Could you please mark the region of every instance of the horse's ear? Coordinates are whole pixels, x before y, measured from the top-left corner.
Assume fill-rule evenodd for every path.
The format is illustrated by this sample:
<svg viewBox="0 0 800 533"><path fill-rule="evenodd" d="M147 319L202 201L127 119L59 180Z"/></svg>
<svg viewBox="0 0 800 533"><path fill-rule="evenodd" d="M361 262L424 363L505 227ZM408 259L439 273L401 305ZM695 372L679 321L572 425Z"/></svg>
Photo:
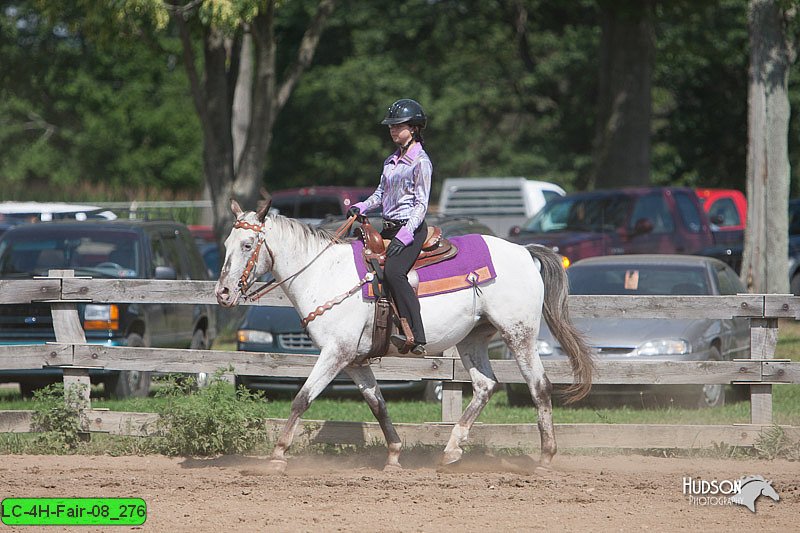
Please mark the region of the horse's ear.
<svg viewBox="0 0 800 533"><path fill-rule="evenodd" d="M271 195L262 187L260 191L263 199L259 203L259 207L256 213L258 220L263 223L270 208L272 200Z"/></svg>
<svg viewBox="0 0 800 533"><path fill-rule="evenodd" d="M231 209L235 216L238 218L243 212L239 204L235 199L231 198Z"/></svg>

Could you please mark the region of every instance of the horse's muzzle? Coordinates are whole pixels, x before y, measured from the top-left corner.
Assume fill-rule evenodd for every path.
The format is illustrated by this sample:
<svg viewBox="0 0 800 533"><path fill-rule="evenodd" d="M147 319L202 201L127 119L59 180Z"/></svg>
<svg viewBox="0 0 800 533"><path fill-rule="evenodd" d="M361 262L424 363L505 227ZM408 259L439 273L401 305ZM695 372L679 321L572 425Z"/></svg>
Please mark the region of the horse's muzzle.
<svg viewBox="0 0 800 533"><path fill-rule="evenodd" d="M217 284L215 291L215 295L218 302L221 306L228 308L235 306L238 303L239 295L238 293L234 296L229 288L221 285Z"/></svg>

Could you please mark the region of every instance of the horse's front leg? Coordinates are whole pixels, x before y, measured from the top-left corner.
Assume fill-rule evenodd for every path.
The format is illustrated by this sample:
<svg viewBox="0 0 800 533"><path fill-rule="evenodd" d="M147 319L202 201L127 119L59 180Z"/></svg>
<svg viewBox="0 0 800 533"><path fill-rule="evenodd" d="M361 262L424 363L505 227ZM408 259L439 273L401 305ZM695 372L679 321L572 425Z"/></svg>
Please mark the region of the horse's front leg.
<svg viewBox="0 0 800 533"><path fill-rule="evenodd" d="M345 351L338 348L323 348L312 370L303 386L292 401L290 414L271 456L271 467L278 471L283 471L286 466L285 452L292 443L294 434L299 422L300 418L314 400L327 386L352 360L352 356L346 356Z"/></svg>
<svg viewBox="0 0 800 533"><path fill-rule="evenodd" d="M379 423L387 443L388 455L384 470L392 470L402 468L399 460L402 444L389 415L387 407L373 372L369 366L365 365L360 366L348 366L345 370L357 385L373 414Z"/></svg>

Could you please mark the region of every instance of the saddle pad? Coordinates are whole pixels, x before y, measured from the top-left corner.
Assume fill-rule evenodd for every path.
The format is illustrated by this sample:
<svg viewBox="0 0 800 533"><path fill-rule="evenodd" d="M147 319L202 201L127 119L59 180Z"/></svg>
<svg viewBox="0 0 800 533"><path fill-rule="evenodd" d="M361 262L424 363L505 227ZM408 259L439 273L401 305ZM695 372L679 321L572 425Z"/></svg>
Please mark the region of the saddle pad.
<svg viewBox="0 0 800 533"><path fill-rule="evenodd" d="M448 238L458 249L458 254L453 258L440 263L427 266L417 270L419 281L418 296L423 297L457 291L472 287L470 280L471 275L477 278L476 284L480 285L495 278L496 274L487 245L480 235L467 235ZM360 240L356 240L351 243L355 263L359 278L363 278L367 271L367 266L363 257L363 244ZM371 283L362 286L362 296L366 299L374 299Z"/></svg>

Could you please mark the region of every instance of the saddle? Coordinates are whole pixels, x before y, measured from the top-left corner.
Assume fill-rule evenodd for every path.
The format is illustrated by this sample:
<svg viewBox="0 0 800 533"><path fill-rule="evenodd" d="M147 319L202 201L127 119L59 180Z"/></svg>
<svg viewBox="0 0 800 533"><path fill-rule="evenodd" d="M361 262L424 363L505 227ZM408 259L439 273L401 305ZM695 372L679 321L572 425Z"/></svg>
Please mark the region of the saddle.
<svg viewBox="0 0 800 533"><path fill-rule="evenodd" d="M389 346L393 326L402 331L406 338L405 344L397 347L401 354L407 354L414 345L414 338L410 327L405 318L400 318L395 305L387 291L383 291L380 283L383 279L383 269L386 257L386 250L390 241L383 239L380 233L370 224L368 219L364 217L361 226L355 232L364 244L363 256L368 269L375 274L373 281L373 293L377 298L375 309L372 344L366 359L384 356ZM458 252L457 247L443 237L441 227L430 226L421 251L410 272L412 279L418 279L414 270L453 258ZM417 288L412 281L412 286L416 293Z"/></svg>

